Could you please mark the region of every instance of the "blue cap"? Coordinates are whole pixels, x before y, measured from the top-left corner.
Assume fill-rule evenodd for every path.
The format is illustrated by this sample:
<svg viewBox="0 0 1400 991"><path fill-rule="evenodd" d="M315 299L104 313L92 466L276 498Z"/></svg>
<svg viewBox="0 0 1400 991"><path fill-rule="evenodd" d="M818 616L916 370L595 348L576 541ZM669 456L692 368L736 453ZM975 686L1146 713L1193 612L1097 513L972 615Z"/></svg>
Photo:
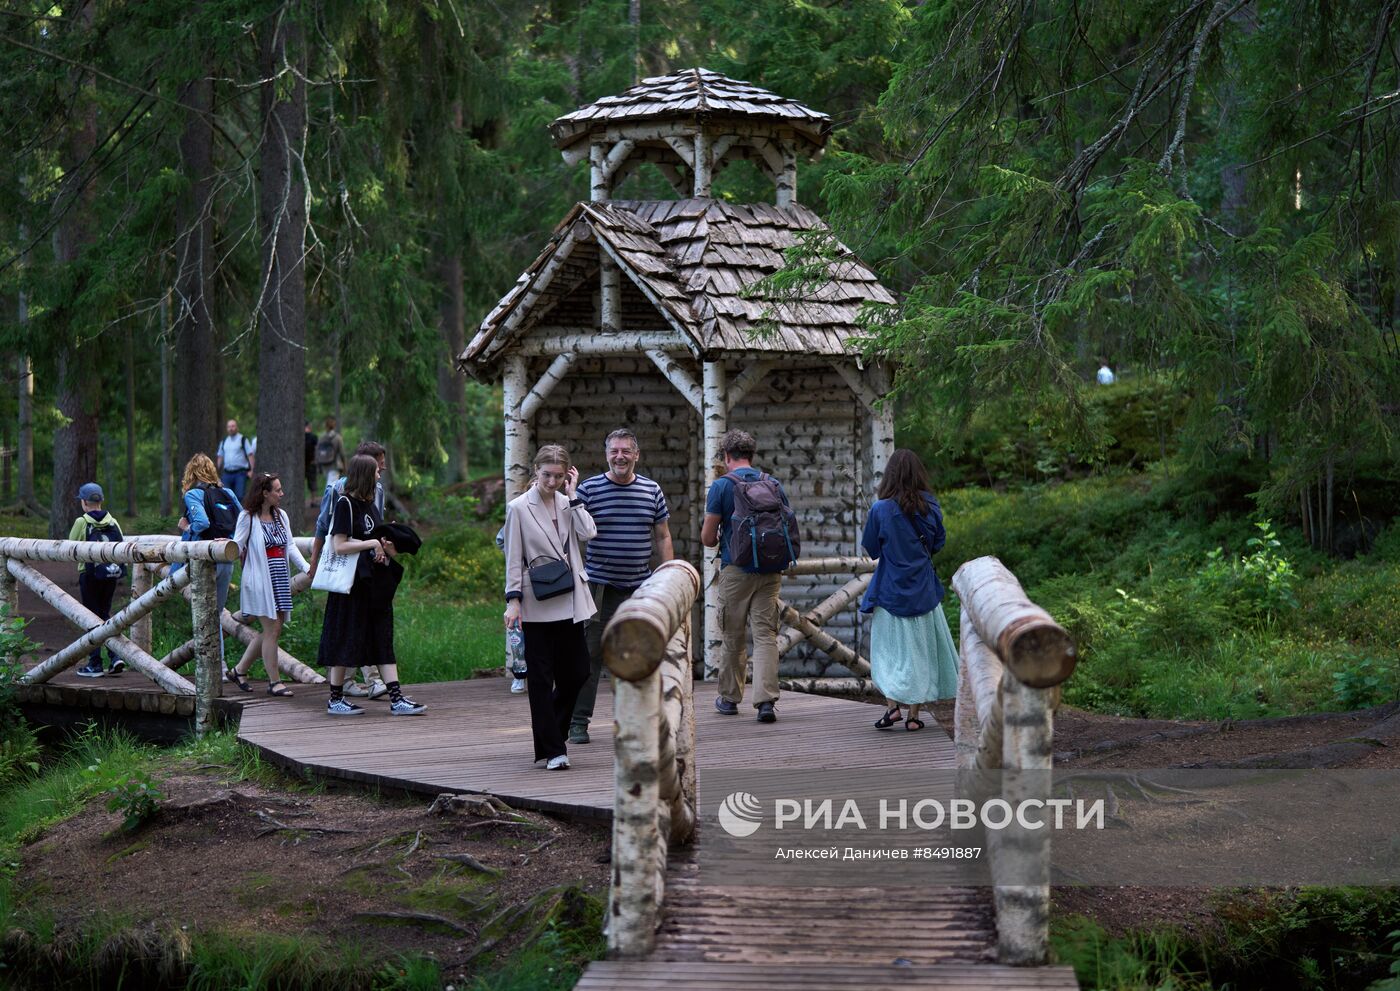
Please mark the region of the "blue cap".
<svg viewBox="0 0 1400 991"><path fill-rule="evenodd" d="M104 496L103 491L99 485L92 482L81 485L78 491L78 499L85 501L99 503L104 502Z"/></svg>

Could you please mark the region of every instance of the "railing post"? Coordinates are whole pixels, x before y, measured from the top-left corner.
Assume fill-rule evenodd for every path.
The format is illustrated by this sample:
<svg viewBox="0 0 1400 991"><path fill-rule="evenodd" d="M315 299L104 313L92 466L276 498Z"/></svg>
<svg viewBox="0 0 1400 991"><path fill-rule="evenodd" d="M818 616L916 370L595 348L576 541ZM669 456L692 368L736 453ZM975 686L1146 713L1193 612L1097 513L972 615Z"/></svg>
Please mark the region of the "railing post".
<svg viewBox="0 0 1400 991"><path fill-rule="evenodd" d="M609 956L621 958L639 958L648 955L655 946L655 924L660 908L664 883L665 843L658 820L659 800L658 766L659 756L660 671L654 670L637 682L614 679L615 745L615 791L612 864L612 892L607 931Z"/></svg>
<svg viewBox="0 0 1400 991"><path fill-rule="evenodd" d="M19 618L18 605L18 583L9 569L9 559L5 557L0 557L0 607L4 608L6 622L12 622ZM15 664L19 661L19 656L7 656L0 657L0 663Z"/></svg>
<svg viewBox="0 0 1400 991"><path fill-rule="evenodd" d="M130 629L129 639L146 653L150 653L152 645L152 616L148 613L134 623ZM152 575L143 563L136 563L131 566L131 601L135 601L152 588Z"/></svg>
<svg viewBox="0 0 1400 991"><path fill-rule="evenodd" d="M200 738L213 729L215 716L214 702L221 694L222 676L220 652L219 613L216 597L216 564L211 561L196 560L189 563L193 629L196 653L196 672L195 735Z"/></svg>

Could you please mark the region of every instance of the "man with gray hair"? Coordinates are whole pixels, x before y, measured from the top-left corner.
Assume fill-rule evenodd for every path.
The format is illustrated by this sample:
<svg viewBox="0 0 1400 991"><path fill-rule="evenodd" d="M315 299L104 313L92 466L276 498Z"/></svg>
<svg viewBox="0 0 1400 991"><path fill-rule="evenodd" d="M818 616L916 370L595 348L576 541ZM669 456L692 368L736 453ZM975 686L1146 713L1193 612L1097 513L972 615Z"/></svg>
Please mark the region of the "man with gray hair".
<svg viewBox="0 0 1400 991"><path fill-rule="evenodd" d="M594 602L599 610L586 629L591 671L575 705L568 736L569 743L589 743L588 726L593 713L602 666L602 632L617 609L650 575L653 550L663 563L675 557L668 522L670 511L658 483L635 472L640 456L638 440L632 431L623 427L610 433L604 442L608 471L580 482L576 492L597 527L597 535L587 544L585 565Z"/></svg>

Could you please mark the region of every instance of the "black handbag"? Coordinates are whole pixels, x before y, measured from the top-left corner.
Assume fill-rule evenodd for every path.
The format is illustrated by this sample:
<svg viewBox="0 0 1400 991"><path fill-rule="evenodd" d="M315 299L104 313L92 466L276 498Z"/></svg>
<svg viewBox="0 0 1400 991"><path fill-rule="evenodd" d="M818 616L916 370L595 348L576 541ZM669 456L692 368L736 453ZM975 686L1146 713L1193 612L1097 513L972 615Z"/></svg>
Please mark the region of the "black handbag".
<svg viewBox="0 0 1400 991"><path fill-rule="evenodd" d="M542 564L526 567L534 596L537 601L543 601L572 592L574 588L574 576L567 558L568 548L567 541L564 548L566 556L565 560L551 559Z"/></svg>

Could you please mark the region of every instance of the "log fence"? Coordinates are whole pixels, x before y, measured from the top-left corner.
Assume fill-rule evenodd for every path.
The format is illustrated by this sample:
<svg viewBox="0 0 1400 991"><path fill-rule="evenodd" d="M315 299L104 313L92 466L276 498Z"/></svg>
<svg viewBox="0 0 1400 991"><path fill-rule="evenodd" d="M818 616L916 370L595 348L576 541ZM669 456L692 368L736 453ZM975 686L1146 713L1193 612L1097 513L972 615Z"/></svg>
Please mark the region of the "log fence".
<svg viewBox="0 0 1400 991"><path fill-rule="evenodd" d="M240 614L216 610L216 567L238 560L238 548L231 540L183 541L167 535L133 536L116 543L0 537L0 600L13 618L18 616L18 587L20 583L83 632L78 639L28 669L19 679L22 684L40 685L84 661L94 648L105 646L132 670L151 680L163 693L194 698L195 734L202 735L214 726L214 699L220 696L223 673L219 628L247 646L257 635ZM131 598L128 604L104 621L83 606L80 601L33 566L33 562L52 562L120 564L130 566ZM152 657L151 618L157 607L180 594L190 602L193 637L161 658ZM301 682L321 682L323 677L282 650L278 656L284 672ZM309 577L300 574L291 582L294 595L309 587ZM192 659L196 662L193 682L177 671ZM311 538L297 538L300 550L311 552ZM14 666L20 659L10 656L0 661ZM172 572L172 564L185 566Z"/></svg>
<svg viewBox="0 0 1400 991"><path fill-rule="evenodd" d="M696 806L695 737L691 662L691 611L700 591L700 576L690 564L675 559L662 565L618 610L603 633L604 660L614 679L615 759L612 874L607 929L608 952L613 957L642 958L653 950L664 897L668 847L688 844L694 837Z"/></svg>
<svg viewBox="0 0 1400 991"><path fill-rule="evenodd" d="M1060 686L1073 672L1078 657L1072 637L1043 609L1030 601L1014 575L995 557L982 557L964 563L951 580L961 603L959 684L955 708L955 747L961 771L1004 771L1002 797L1014 803L1028 799L1048 800L1053 749L1053 713L1060 700ZM1048 957L1050 839L1047 831L1013 827L987 833L994 888L998 960L1005 965L1030 966L1044 965Z"/></svg>

